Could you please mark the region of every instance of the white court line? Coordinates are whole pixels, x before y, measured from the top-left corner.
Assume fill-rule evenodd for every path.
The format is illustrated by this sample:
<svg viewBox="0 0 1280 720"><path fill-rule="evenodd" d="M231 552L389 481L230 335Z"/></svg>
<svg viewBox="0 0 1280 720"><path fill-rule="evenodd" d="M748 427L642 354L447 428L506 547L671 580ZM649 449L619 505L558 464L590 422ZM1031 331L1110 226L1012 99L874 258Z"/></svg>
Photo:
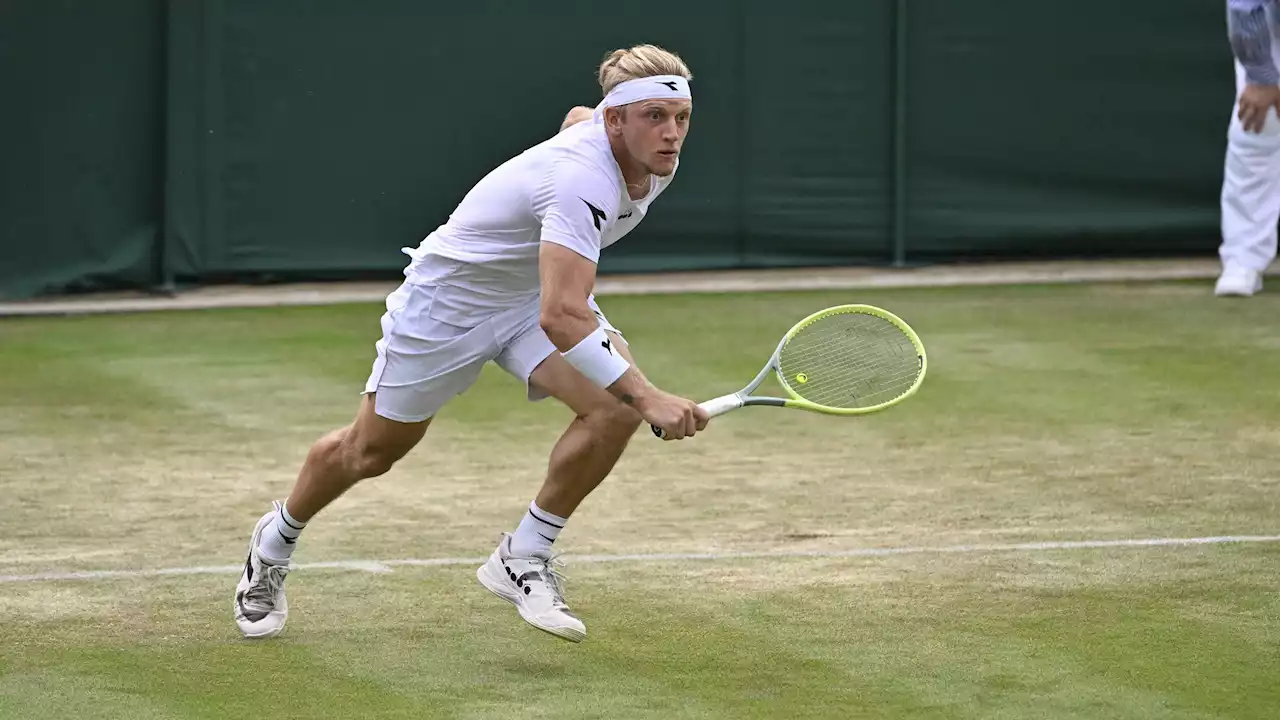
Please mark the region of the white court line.
<svg viewBox="0 0 1280 720"><path fill-rule="evenodd" d="M987 544L877 548L824 551L782 551L707 553L670 553L569 556L572 562L585 563L667 561L702 561L756 559L810 559L874 557L917 554L963 554L1121 548L1131 548L1280 542L1280 535L1241 535L1204 537L1035 542L1011 544ZM53 581L121 579L177 575L232 574L241 572L243 564L154 569L150 570L101 570L70 572L57 572L17 575L0 575L0 583L23 583ZM449 558L329 561L294 565L296 569L313 570L350 570L375 573L389 573L397 566L431 567L438 566L479 565L487 558L470 558Z"/></svg>

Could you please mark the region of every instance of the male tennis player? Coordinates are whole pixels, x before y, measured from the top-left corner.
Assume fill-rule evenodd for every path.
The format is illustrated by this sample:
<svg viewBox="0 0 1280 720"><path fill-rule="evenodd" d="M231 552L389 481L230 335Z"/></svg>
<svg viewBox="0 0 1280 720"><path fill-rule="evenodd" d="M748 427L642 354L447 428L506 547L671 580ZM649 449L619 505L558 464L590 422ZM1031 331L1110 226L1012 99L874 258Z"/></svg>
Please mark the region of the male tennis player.
<svg viewBox="0 0 1280 720"><path fill-rule="evenodd" d="M1277 223L1280 218L1280 94L1280 41L1280 20L1276 0L1227 0L1229 40L1235 59L1237 100L1229 127L1221 199L1221 242L1219 251L1223 269L1214 289L1218 296L1251 296L1262 289L1263 273L1277 255Z"/></svg>
<svg viewBox="0 0 1280 720"><path fill-rule="evenodd" d="M283 586L292 552L303 528L320 511L358 481L383 474L419 442L438 409L475 382L484 364L490 360L526 383L529 400L555 397L577 414L552 451L546 481L513 533L506 534L477 575L484 588L513 603L528 624L575 643L585 639L585 625L567 608L551 547L576 507L609 473L642 420L661 428L671 440L688 437L705 428L709 417L694 402L658 390L640 373L620 332L605 318L592 295L600 251L633 230L673 178L691 117L690 71L678 56L655 46L643 45L610 53L597 71L604 98L596 109L574 108L557 135L495 168L466 195L447 221L412 251L404 283L388 297L377 352L354 423L324 436L311 448L290 495L257 522L234 600L235 621L245 637L266 638L283 631L288 609Z"/></svg>

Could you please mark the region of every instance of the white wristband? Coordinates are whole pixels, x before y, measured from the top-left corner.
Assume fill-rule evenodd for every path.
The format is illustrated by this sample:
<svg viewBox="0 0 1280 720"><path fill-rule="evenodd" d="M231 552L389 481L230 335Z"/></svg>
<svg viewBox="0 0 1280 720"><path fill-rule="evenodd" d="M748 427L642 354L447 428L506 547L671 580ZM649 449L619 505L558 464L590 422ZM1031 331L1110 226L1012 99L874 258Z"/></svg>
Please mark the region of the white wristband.
<svg viewBox="0 0 1280 720"><path fill-rule="evenodd" d="M561 354L569 363L595 384L606 389L615 382L630 368L630 364L613 346L613 342L602 327L598 327L569 351Z"/></svg>

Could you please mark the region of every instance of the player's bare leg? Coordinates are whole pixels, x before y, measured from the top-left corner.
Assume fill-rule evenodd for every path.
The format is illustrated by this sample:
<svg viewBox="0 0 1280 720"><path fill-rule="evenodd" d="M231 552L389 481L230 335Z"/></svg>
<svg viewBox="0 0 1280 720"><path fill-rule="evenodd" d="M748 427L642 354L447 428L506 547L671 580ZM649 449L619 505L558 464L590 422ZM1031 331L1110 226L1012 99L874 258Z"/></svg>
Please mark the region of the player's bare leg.
<svg viewBox="0 0 1280 720"><path fill-rule="evenodd" d="M361 480L384 474L421 440L430 422L398 423L379 416L374 412L374 395L365 395L355 421L350 425L325 435L312 446L292 490L284 504L275 503L273 509L259 520L252 534L244 571L236 590L234 608L235 619L241 632L248 638L267 638L279 634L284 628L288 611L283 586L294 544L305 524L321 510Z"/></svg>
<svg viewBox="0 0 1280 720"><path fill-rule="evenodd" d="M608 392L594 385L558 355L554 353L533 372L531 381L571 408L577 415L551 452L546 479L535 501L538 507L566 519L577 507L603 480L613 468L641 422L641 417L635 410L621 403ZM615 347L634 366L634 362L625 343L613 334Z"/></svg>
<svg viewBox="0 0 1280 720"><path fill-rule="evenodd" d="M568 518L586 496L600 484L614 466L641 422L641 415L589 381L557 353L548 357L532 374L529 381L570 407L577 415L553 449L545 482L514 535L506 536L477 574L481 582L492 592L515 604L522 617L533 626L576 643L586 638L585 626L568 608L563 597L563 587L551 546ZM634 365L625 344L615 334L614 345Z"/></svg>
<svg viewBox="0 0 1280 720"><path fill-rule="evenodd" d="M375 394L364 395L355 423L332 432L318 440L310 450L285 506L293 517L304 523L359 481L383 475L423 438L431 419L416 423L401 423L378 416L374 410Z"/></svg>

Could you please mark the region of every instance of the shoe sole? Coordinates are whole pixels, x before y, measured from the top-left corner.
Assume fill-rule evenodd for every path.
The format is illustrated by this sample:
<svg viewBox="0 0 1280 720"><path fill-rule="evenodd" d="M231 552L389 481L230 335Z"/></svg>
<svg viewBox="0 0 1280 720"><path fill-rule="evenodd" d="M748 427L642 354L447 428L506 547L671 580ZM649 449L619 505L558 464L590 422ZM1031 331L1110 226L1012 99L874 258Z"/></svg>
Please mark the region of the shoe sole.
<svg viewBox="0 0 1280 720"><path fill-rule="evenodd" d="M1263 289L1260 284L1249 290L1236 287L1231 287L1224 289L1215 287L1214 294L1219 297L1250 297Z"/></svg>
<svg viewBox="0 0 1280 720"><path fill-rule="evenodd" d="M279 628L279 629L267 631L262 633L246 633L242 632L243 638L250 640L263 640L272 638L283 632L284 627L283 623Z"/></svg>
<svg viewBox="0 0 1280 720"><path fill-rule="evenodd" d="M237 621L237 626L244 638L251 640L262 640L274 637L282 633L287 622L287 612L286 610L285 619L277 628L267 630L260 632L247 632L240 628ZM268 516L264 516L255 527L255 530L251 537L248 549L248 554L251 555L253 550L257 545L261 534L268 524ZM241 590L237 586L237 599ZM239 610L238 606L233 609L238 614ZM242 581L244 579L242 570Z"/></svg>
<svg viewBox="0 0 1280 720"><path fill-rule="evenodd" d="M525 622L535 628L553 636L570 642L579 643L586 639L586 634L573 628L550 628L541 626L527 616L523 605L515 594L509 592L504 581L493 579L487 571L488 562L477 570L477 578L482 585L494 595L514 605L522 618Z"/></svg>

